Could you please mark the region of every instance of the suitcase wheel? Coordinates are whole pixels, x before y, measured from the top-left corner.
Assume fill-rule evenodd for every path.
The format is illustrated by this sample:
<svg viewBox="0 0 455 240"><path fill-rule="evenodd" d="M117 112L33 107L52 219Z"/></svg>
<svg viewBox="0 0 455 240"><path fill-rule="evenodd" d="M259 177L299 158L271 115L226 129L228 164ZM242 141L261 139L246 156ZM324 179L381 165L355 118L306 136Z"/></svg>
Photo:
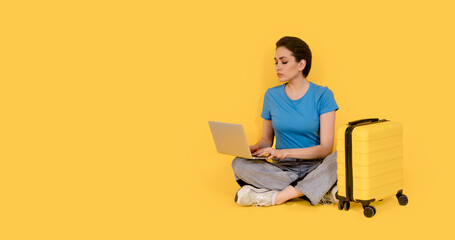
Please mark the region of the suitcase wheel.
<svg viewBox="0 0 455 240"><path fill-rule="evenodd" d="M343 207L345 211L348 211L350 207L350 202L349 201L345 201L343 204Z"/></svg>
<svg viewBox="0 0 455 240"><path fill-rule="evenodd" d="M397 197L399 204L403 206L407 205L408 201L408 199L406 195L402 194L397 194Z"/></svg>
<svg viewBox="0 0 455 240"><path fill-rule="evenodd" d="M343 203L344 202L340 201L338 203L338 208L339 210L343 210Z"/></svg>
<svg viewBox="0 0 455 240"><path fill-rule="evenodd" d="M375 207L371 206L366 206L368 207L364 207L364 215L369 218L373 217L375 215L376 211Z"/></svg>

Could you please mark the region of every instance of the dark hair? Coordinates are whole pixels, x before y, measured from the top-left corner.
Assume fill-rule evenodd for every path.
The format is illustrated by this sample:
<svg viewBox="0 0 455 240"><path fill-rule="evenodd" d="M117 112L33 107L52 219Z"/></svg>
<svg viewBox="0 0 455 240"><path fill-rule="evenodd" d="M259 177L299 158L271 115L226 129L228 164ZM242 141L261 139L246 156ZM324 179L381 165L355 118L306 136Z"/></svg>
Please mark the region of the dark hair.
<svg viewBox="0 0 455 240"><path fill-rule="evenodd" d="M312 55L311 51L309 47L304 41L299 38L295 37L285 36L276 42L276 48L280 47L284 47L291 51L297 62L300 62L303 58L306 62L306 66L302 72L303 76L307 77L311 68L312 56Z"/></svg>

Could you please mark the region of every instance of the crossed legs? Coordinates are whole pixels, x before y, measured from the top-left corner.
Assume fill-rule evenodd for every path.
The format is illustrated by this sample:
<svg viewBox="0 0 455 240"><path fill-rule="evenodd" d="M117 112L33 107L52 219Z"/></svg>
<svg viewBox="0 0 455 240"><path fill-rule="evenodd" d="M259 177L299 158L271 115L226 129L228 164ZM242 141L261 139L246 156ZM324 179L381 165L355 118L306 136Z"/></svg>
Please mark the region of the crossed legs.
<svg viewBox="0 0 455 240"><path fill-rule="evenodd" d="M286 171L274 165L264 161L258 160L249 160L241 158L235 158L232 163L232 167L236 178L240 185L248 184L258 188L273 190L278 192L275 196L275 205L283 203L291 199L304 196L310 201L312 205L316 205L331 188L336 183L337 177L337 165L336 161L337 155L336 151L325 158L322 163L295 184L295 181L300 178L297 174L291 171Z"/></svg>
<svg viewBox="0 0 455 240"><path fill-rule="evenodd" d="M281 204L291 199L303 196L303 193L298 190L294 187L290 185L293 182L298 178L298 175L289 171L285 171L267 162L259 160L249 160L241 158L234 158L232 165L236 179L240 179L248 184L252 185L255 187L279 191L275 196L275 205Z"/></svg>

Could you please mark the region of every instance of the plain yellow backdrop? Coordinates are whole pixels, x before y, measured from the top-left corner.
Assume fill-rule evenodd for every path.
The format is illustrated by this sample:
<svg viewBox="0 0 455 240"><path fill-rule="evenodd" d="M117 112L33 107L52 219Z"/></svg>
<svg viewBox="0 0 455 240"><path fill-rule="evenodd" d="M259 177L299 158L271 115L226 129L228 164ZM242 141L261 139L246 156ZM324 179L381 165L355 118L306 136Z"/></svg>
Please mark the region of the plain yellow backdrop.
<svg viewBox="0 0 455 240"><path fill-rule="evenodd" d="M453 237L452 222L454 211L453 151L454 55L454 5L449 1L196 1L3 1L0 6L0 239L274 239L278 238L389 239L411 237L443 239ZM337 113L336 128L342 127L349 121L369 117L385 118L402 123L404 130L404 191L410 201L406 207L399 206L395 197L373 204L379 212L371 219L364 218L360 204L352 204L349 212L339 211L336 206L312 206L304 200L269 208L238 207L233 200L237 187L230 165L233 157L217 154L207 122L211 120L244 124L251 145L259 139L262 125L260 114L266 89L280 84L274 72L274 42L286 35L300 37L308 43L313 53L313 65L308 80L332 89L340 109Z"/></svg>

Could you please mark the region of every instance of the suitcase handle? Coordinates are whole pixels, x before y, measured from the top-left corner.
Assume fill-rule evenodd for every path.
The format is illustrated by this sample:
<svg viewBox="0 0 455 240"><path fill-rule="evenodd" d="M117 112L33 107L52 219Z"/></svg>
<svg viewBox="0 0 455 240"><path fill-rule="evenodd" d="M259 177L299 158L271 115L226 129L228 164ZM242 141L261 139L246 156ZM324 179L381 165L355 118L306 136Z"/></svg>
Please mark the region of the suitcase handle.
<svg viewBox="0 0 455 240"><path fill-rule="evenodd" d="M362 123L371 122L375 122L379 121L379 118L370 118L368 119L363 119L350 122L349 123L350 126L356 125Z"/></svg>

